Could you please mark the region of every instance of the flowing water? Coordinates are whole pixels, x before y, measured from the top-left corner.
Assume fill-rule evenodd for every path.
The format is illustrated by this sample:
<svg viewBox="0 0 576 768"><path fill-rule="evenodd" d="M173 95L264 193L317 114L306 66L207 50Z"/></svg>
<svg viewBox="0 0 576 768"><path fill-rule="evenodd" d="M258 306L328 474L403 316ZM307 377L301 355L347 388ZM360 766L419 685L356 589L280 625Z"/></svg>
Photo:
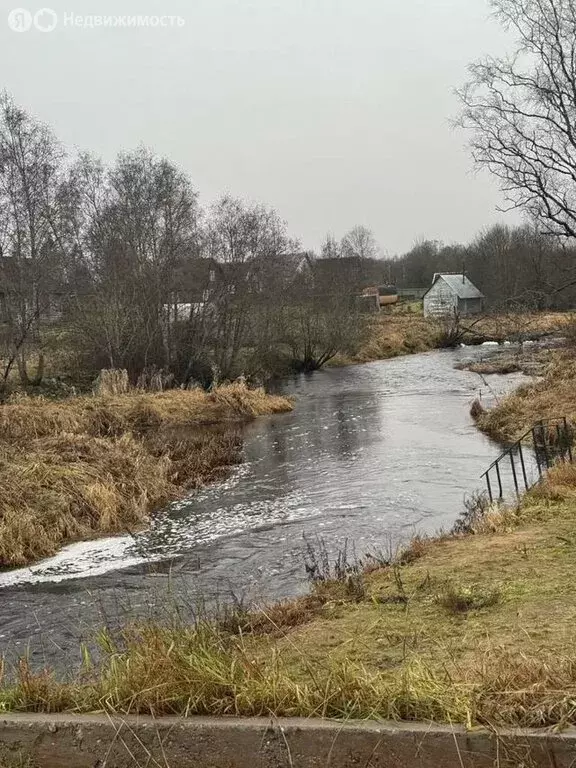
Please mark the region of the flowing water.
<svg viewBox="0 0 576 768"><path fill-rule="evenodd" d="M480 395L488 405L494 396L515 388L523 376L490 376L488 388L479 376L453 368L459 360L487 354L485 349L463 349L452 352L436 352L354 367L326 370L288 382L282 390L298 399L292 414L259 419L245 429L245 461L226 482L196 493L156 517L150 529L135 536L72 545L51 559L30 568L0 573L0 649L11 657L28 651L34 663L78 664L80 640L89 637L101 623L156 614L173 600L195 606L200 599L225 599L231 592L253 600L271 600L300 593L307 588L302 556L304 538L321 537L333 551L348 540L359 554L384 550L417 532L431 532L451 526L463 508L464 497L481 487L480 475L502 450L477 431L469 416L470 402Z"/></svg>

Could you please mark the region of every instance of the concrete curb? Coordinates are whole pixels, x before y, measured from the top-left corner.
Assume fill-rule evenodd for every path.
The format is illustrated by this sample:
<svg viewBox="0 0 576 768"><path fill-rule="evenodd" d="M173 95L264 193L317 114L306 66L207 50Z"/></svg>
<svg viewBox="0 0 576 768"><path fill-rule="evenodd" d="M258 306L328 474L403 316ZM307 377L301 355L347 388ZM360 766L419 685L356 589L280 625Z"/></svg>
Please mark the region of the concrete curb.
<svg viewBox="0 0 576 768"><path fill-rule="evenodd" d="M496 733L422 724L374 723L338 723L316 720L219 719L205 718L180 719L164 718L53 715L4 715L0 721L0 768L29 765L39 768L133 768L138 765L153 768L392 768L485 768L496 766L543 768L571 768L576 762L576 728L557 734L544 731L507 730Z"/></svg>

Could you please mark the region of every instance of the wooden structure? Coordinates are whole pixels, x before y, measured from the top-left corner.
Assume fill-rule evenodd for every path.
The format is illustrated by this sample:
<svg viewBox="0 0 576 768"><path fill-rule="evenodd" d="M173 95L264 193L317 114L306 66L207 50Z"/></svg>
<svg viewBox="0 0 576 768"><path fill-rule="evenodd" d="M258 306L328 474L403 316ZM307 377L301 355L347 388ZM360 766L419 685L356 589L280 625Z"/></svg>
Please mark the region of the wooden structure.
<svg viewBox="0 0 576 768"><path fill-rule="evenodd" d="M424 296L424 317L444 317L456 315L464 316L478 314L483 311L485 297L480 291L469 279L465 274L455 274L451 273L441 274L436 273L434 278L432 286Z"/></svg>

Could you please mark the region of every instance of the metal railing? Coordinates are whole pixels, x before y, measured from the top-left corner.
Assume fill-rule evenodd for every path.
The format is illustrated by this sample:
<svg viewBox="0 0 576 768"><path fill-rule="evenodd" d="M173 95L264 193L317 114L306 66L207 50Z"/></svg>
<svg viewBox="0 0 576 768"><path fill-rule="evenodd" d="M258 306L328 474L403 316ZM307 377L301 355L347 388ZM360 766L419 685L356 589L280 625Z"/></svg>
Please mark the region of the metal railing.
<svg viewBox="0 0 576 768"><path fill-rule="evenodd" d="M574 432L566 417L554 419L542 420L535 425L495 461L482 476L486 481L490 501L494 502L496 489L500 500L504 498L503 473L509 462L516 496L520 497L522 485L526 492L539 483L546 471L560 461L573 463L573 444ZM536 477L531 477L529 458L535 461ZM525 449L530 445L533 451L528 458Z"/></svg>

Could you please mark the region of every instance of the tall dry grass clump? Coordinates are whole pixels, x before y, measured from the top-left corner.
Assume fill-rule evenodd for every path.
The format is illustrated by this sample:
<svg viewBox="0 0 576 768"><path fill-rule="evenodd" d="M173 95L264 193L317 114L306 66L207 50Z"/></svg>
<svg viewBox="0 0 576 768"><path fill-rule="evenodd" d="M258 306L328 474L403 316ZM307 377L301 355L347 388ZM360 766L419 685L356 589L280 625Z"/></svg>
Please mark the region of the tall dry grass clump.
<svg viewBox="0 0 576 768"><path fill-rule="evenodd" d="M0 566L23 565L55 553L64 542L105 534L126 533L145 524L151 512L190 489L218 478L227 467L238 462L241 456L241 439L234 425L254 416L288 411L292 404L285 398L268 395L262 390L252 390L241 384L230 384L209 393L202 391L173 391L156 394L136 392L53 401L39 398L24 398L0 407Z"/></svg>
<svg viewBox="0 0 576 768"><path fill-rule="evenodd" d="M370 323L365 340L355 358L355 362L368 362L428 351L436 347L439 330L439 324L420 315L399 315L381 314Z"/></svg>
<svg viewBox="0 0 576 768"><path fill-rule="evenodd" d="M562 352L556 354L542 379L519 389L499 402L494 408L479 416L477 423L482 430L499 440L512 442L518 439L537 422L543 419L552 419L565 416L572 422L576 423L576 390L574 383L576 376L576 359L573 352Z"/></svg>
<svg viewBox="0 0 576 768"><path fill-rule="evenodd" d="M394 720L413 719L464 722L470 708L469 698L459 686L450 687L445 676L433 672L416 663L407 665L404 674L395 678L369 670L358 662L329 660L320 668L305 665L303 670L295 670L280 651L271 645L256 652L249 638L228 635L207 623L193 628L179 627L140 626L125 630L119 644L107 635L102 637L105 660L97 675L85 677L83 683L63 683L47 671L34 675L26 663L20 663L15 684L0 690L0 701L5 710L54 712L71 711L78 712L105 711L118 714L147 714L155 716L237 716L316 717L348 720L378 718Z"/></svg>
<svg viewBox="0 0 576 768"><path fill-rule="evenodd" d="M48 671L34 673L25 661L21 661L13 681L0 689L0 702L4 711L88 713L101 710L118 715L182 716L306 717L359 720L423 721L466 725L483 724L494 726L540 727L575 724L576 658L572 655L530 654L491 646L463 664L452 659L447 649L438 648L444 664L434 664L415 654L408 654L395 672L378 671L352 659L327 657L320 666L304 655L299 668L272 640L256 646L251 637L227 634L208 622L192 627L137 626L126 629L118 639L104 633L101 637L102 666L84 673L81 682L64 682Z"/></svg>
<svg viewBox="0 0 576 768"><path fill-rule="evenodd" d="M287 398L268 394L262 389L251 389L239 382L219 387L211 392L197 389L191 391L173 390L161 393L130 392L125 395L89 396L57 401L40 398L21 398L0 407L0 440L21 441L62 433L87 434L100 437L117 436L128 432L161 426L182 427L202 424L206 425L238 421L257 416L285 412L293 407Z"/></svg>
<svg viewBox="0 0 576 768"><path fill-rule="evenodd" d="M108 369L110 370L103 369L100 373L94 385L94 394L99 396L114 395L121 395L129 392L130 384L127 370Z"/></svg>

